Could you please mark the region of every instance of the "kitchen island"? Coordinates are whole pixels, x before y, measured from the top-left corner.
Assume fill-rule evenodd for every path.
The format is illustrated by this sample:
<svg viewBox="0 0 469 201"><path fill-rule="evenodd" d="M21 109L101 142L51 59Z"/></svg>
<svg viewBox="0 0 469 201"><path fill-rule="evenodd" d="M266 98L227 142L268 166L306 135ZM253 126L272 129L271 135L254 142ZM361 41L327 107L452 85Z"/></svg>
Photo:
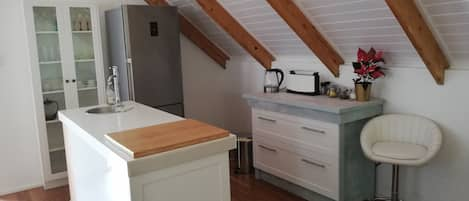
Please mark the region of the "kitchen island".
<svg viewBox="0 0 469 201"><path fill-rule="evenodd" d="M188 201L230 201L229 168L228 151L236 147L236 140L234 135L230 134L224 137L139 157L135 157L110 139L109 134L185 120L180 117L133 102L124 103L125 112L102 114L88 114L86 108L62 111L59 114L59 119L63 124L70 192L72 201Z"/></svg>

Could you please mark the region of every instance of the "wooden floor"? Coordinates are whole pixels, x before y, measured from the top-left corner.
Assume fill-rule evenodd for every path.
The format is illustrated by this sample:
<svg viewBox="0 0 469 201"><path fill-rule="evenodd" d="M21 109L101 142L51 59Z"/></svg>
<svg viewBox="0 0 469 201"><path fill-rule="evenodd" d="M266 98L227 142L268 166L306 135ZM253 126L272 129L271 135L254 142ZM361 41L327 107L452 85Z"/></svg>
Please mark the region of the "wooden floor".
<svg viewBox="0 0 469 201"><path fill-rule="evenodd" d="M68 187L59 187L61 188L57 188L45 191L41 188L37 188L26 191L21 192L0 197L0 201L69 201L70 199L69 194Z"/></svg>
<svg viewBox="0 0 469 201"><path fill-rule="evenodd" d="M232 201L306 201L300 198L285 191L277 187L265 182L260 180L256 180L253 175L238 175L231 173L231 195Z"/></svg>
<svg viewBox="0 0 469 201"><path fill-rule="evenodd" d="M262 181L256 180L253 175L239 175L232 173L231 178L231 187L232 201L305 201L289 193L267 183ZM0 196L0 201L69 201L69 192L67 187L63 187L45 191L41 188L38 188L5 196Z"/></svg>

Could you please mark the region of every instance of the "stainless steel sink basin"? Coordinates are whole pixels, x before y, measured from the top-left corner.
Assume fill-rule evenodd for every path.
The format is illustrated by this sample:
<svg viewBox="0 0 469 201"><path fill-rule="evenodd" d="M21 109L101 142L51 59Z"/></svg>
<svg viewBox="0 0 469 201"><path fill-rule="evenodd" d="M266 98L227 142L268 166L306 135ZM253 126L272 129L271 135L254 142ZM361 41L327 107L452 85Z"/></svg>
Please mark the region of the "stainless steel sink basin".
<svg viewBox="0 0 469 201"><path fill-rule="evenodd" d="M93 114L104 114L115 113L126 112L132 109L133 109L133 107L122 105L118 106L104 106L93 108L87 110L86 113Z"/></svg>

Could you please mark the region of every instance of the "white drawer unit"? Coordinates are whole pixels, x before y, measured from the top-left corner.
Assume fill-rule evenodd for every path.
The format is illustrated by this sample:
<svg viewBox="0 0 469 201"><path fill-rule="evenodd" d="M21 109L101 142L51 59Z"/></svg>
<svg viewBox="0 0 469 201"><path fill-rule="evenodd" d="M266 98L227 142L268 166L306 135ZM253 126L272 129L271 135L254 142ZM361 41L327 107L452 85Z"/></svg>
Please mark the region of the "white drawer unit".
<svg viewBox="0 0 469 201"><path fill-rule="evenodd" d="M322 151L337 155L338 154L339 134L339 125L307 119L285 114L255 109L253 109L253 122L252 127L254 136L257 133L262 133L279 137L285 140L290 141L295 144L300 144L308 146L312 149L318 149Z"/></svg>
<svg viewBox="0 0 469 201"><path fill-rule="evenodd" d="M289 181L320 193L336 200L338 199L338 174L339 176L338 162L337 158L332 158L327 155L318 153L314 154L307 150L303 150L296 152L290 151L275 145L276 143L272 141L269 144L269 140L265 138L256 136L253 145L253 150L255 159L254 166L264 170L269 173L288 179Z"/></svg>
<svg viewBox="0 0 469 201"><path fill-rule="evenodd" d="M253 134L254 166L267 172L287 179L291 182L315 191L335 200L338 200L338 177L339 173L338 162L338 126L333 124L306 119L280 113L266 111L253 109Z"/></svg>
<svg viewBox="0 0 469 201"><path fill-rule="evenodd" d="M252 125L254 166L256 170L256 177L281 187L308 200L327 201L359 201L372 198L374 189L374 164L365 158L361 149L359 140L361 129L368 120L377 115L381 114L383 101L379 100L374 100L364 103L347 101L319 96L311 97L284 93L270 94L245 94L244 97L252 108Z"/></svg>

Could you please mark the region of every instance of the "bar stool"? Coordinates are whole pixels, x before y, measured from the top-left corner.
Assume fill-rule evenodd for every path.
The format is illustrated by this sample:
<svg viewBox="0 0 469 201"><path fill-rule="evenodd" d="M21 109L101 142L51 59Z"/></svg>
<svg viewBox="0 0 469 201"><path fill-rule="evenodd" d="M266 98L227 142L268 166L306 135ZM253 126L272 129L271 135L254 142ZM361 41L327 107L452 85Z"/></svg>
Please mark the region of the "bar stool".
<svg viewBox="0 0 469 201"><path fill-rule="evenodd" d="M361 146L365 155L371 160L379 164L384 163L392 165L392 191L390 199L376 198L373 200L384 200L399 201L399 166L419 166L424 164L434 157L441 147L442 141L442 134L440 129L433 121L419 116L398 114L391 114L377 117L371 120L366 124L361 133Z"/></svg>

